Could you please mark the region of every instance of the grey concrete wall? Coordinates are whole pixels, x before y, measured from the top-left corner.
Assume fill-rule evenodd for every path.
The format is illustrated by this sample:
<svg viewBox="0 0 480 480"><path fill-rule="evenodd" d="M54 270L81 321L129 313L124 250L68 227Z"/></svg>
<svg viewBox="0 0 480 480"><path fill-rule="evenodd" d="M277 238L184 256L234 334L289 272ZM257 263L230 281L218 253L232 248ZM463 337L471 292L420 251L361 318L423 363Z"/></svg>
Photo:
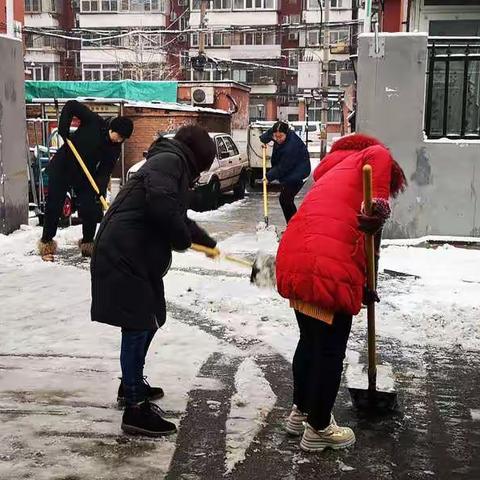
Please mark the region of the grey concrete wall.
<svg viewBox="0 0 480 480"><path fill-rule="evenodd" d="M26 157L26 127L24 93L24 80L23 47L20 41L0 36L0 56L1 60L0 77L0 233L7 234L18 228L21 224L28 222L28 183Z"/></svg>
<svg viewBox="0 0 480 480"><path fill-rule="evenodd" d="M374 35L361 35L359 45L358 76L358 119L357 130L377 137L390 148L394 157L402 166L409 182L408 190L393 202L393 214L385 233L389 238L412 237L427 235L441 235L480 236L480 215L478 201L480 190L480 142L426 141L424 137L424 109L426 85L427 51L427 38L425 34L380 34L380 53L375 53Z"/></svg>

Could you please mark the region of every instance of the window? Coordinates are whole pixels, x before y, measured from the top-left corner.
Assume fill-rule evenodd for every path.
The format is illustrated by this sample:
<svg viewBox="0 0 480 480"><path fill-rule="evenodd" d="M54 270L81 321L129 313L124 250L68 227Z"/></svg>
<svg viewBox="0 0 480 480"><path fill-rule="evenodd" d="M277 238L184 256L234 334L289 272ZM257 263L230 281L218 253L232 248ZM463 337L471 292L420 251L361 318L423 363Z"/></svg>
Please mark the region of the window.
<svg viewBox="0 0 480 480"><path fill-rule="evenodd" d="M232 138L227 137L223 137L223 139L230 155L231 156L235 156L239 154L239 152L236 146L231 139Z"/></svg>
<svg viewBox="0 0 480 480"><path fill-rule="evenodd" d="M288 51L288 66L294 68L298 67L299 56L297 51L295 50L293 50Z"/></svg>
<svg viewBox="0 0 480 480"><path fill-rule="evenodd" d="M161 12L165 12L165 0L120 0L120 11L125 12Z"/></svg>
<svg viewBox="0 0 480 480"><path fill-rule="evenodd" d="M308 32L308 46L316 46L320 45L320 31L318 30L313 30Z"/></svg>
<svg viewBox="0 0 480 480"><path fill-rule="evenodd" d="M330 45L334 45L340 43L348 43L349 39L349 34L348 30L331 30L329 33L329 41Z"/></svg>
<svg viewBox="0 0 480 480"><path fill-rule="evenodd" d="M246 32L241 36L240 41L240 45L275 45L276 41L275 34L271 32Z"/></svg>
<svg viewBox="0 0 480 480"><path fill-rule="evenodd" d="M261 10L272 10L277 9L276 0L234 0L233 8L236 10L248 10L252 9Z"/></svg>
<svg viewBox="0 0 480 480"><path fill-rule="evenodd" d="M338 65L336 61L330 61L328 64L328 85L331 86L337 86L338 84L337 79L337 75Z"/></svg>
<svg viewBox="0 0 480 480"><path fill-rule="evenodd" d="M25 0L25 12L28 13L40 13L42 10L41 0Z"/></svg>
<svg viewBox="0 0 480 480"><path fill-rule="evenodd" d="M232 6L232 0L211 0L213 1L207 3L207 10L231 10ZM192 10L200 10L201 4L201 0L192 0Z"/></svg>
<svg viewBox="0 0 480 480"><path fill-rule="evenodd" d="M99 0L82 0L81 5L81 11L84 12L98 12L100 7L99 6Z"/></svg>
<svg viewBox="0 0 480 480"><path fill-rule="evenodd" d="M25 64L25 69L30 71L32 76L32 80L37 81L44 81L55 80L55 66L52 64L48 65L44 64L29 64Z"/></svg>
<svg viewBox="0 0 480 480"><path fill-rule="evenodd" d="M444 40L438 48L434 42L429 47L429 60L425 128L427 137L429 138L480 139L480 61L477 57L480 53L480 41L468 46L465 42L453 40L447 44ZM468 55L477 54L476 58Z"/></svg>
<svg viewBox="0 0 480 480"><path fill-rule="evenodd" d="M101 4L101 8L103 12L116 12L118 9L118 5L117 0L102 0Z"/></svg>
<svg viewBox="0 0 480 480"><path fill-rule="evenodd" d="M322 2L322 6L324 9L325 5L325 0L308 0L308 10L320 10L319 2L321 1ZM330 5L332 9L339 9L343 7L343 0L330 0Z"/></svg>
<svg viewBox="0 0 480 480"><path fill-rule="evenodd" d="M236 69L232 71L232 80L242 83L246 83L246 70L236 70Z"/></svg>
<svg viewBox="0 0 480 480"><path fill-rule="evenodd" d="M340 106L339 102L335 100L328 100L328 106L327 121L330 123L341 123L342 119L341 107Z"/></svg>
<svg viewBox="0 0 480 480"><path fill-rule="evenodd" d="M216 138L218 157L220 159L224 159L229 157L230 155L226 146L222 138L218 137Z"/></svg>
<svg viewBox="0 0 480 480"><path fill-rule="evenodd" d="M230 46L230 34L228 33L209 32L205 34L205 47L217 47ZM191 36L191 47L199 47L199 34L194 32Z"/></svg>
<svg viewBox="0 0 480 480"><path fill-rule="evenodd" d="M250 122L259 121L265 120L265 108L264 104L261 103L255 104L250 103L249 108L249 117Z"/></svg>
<svg viewBox="0 0 480 480"><path fill-rule="evenodd" d="M113 64L83 64L83 81L104 81L119 80L121 76L119 68Z"/></svg>

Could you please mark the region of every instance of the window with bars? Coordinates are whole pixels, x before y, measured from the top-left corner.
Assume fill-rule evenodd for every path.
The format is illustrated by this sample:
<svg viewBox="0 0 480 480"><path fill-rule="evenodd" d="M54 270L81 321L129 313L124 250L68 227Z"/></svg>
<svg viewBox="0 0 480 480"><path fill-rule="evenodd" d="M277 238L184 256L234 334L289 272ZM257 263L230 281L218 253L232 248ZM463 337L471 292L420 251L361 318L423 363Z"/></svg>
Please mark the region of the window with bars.
<svg viewBox="0 0 480 480"><path fill-rule="evenodd" d="M210 2L208 2L207 6L207 10L231 10L232 8L232 0L213 0ZM201 2L201 0L193 0L191 6L192 4L191 9L194 10L200 10Z"/></svg>
<svg viewBox="0 0 480 480"><path fill-rule="evenodd" d="M325 0L312 0L308 0L308 10L320 10L320 1L322 2L322 8L325 8ZM339 9L344 8L344 0L330 0L330 5L332 9Z"/></svg>
<svg viewBox="0 0 480 480"><path fill-rule="evenodd" d="M84 64L82 69L83 77L83 81L99 81L120 80L120 72L118 67L114 64Z"/></svg>
<svg viewBox="0 0 480 480"><path fill-rule="evenodd" d="M433 139L443 138L458 139L480 139L480 41L472 43L461 39L457 41L450 41L444 40L432 41L429 47L429 55L428 62L425 129L427 137Z"/></svg>
<svg viewBox="0 0 480 480"><path fill-rule="evenodd" d="M25 0L24 6L25 8L25 13L38 13L42 12L42 5L41 0Z"/></svg>
<svg viewBox="0 0 480 480"><path fill-rule="evenodd" d="M120 0L120 11L123 12L160 12L165 12L165 0Z"/></svg>
<svg viewBox="0 0 480 480"><path fill-rule="evenodd" d="M338 101L329 98L328 103L327 119L328 123L341 123L342 119L342 114L340 105ZM321 122L322 118L322 110L323 106L321 100L314 100L309 108L309 120Z"/></svg>

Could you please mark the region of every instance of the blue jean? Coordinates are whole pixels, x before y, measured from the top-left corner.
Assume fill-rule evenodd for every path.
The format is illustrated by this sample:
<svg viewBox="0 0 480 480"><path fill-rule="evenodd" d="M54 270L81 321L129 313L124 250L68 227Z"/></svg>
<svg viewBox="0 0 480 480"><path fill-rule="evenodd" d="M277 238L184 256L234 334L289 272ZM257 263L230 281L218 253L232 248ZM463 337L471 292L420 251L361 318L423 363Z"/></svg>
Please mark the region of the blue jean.
<svg viewBox="0 0 480 480"><path fill-rule="evenodd" d="M122 328L122 335L120 360L122 372L122 380L126 405L136 404L144 401L147 397L146 386L144 382L143 370L147 353L152 340L157 330L133 330Z"/></svg>

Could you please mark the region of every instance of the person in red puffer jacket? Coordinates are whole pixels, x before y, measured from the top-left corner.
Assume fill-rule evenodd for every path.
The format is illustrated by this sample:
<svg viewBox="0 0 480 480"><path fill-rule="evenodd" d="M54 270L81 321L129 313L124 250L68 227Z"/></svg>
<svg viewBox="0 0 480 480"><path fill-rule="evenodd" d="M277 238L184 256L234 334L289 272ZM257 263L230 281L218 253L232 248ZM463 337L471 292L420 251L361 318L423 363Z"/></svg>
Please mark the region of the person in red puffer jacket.
<svg viewBox="0 0 480 480"><path fill-rule="evenodd" d="M395 196L406 187L405 175L386 147L374 138L359 133L339 139L314 172L314 185L305 198L300 208L288 225L279 245L276 262L277 287L280 294L289 300L294 309L300 330L300 337L293 361L294 393L293 408L285 426L288 433L302 436L301 448L308 451L320 451L327 447L338 449L351 445L356 441L352 429L337 426L331 412L339 389L346 348L353 316L358 314L363 303L378 301L377 293L366 290L366 260L364 244L365 233L375 235L377 256L379 251L382 226L390 215L389 198ZM362 170L365 164L371 165L373 174L373 213L368 217L362 210L363 197Z"/></svg>

